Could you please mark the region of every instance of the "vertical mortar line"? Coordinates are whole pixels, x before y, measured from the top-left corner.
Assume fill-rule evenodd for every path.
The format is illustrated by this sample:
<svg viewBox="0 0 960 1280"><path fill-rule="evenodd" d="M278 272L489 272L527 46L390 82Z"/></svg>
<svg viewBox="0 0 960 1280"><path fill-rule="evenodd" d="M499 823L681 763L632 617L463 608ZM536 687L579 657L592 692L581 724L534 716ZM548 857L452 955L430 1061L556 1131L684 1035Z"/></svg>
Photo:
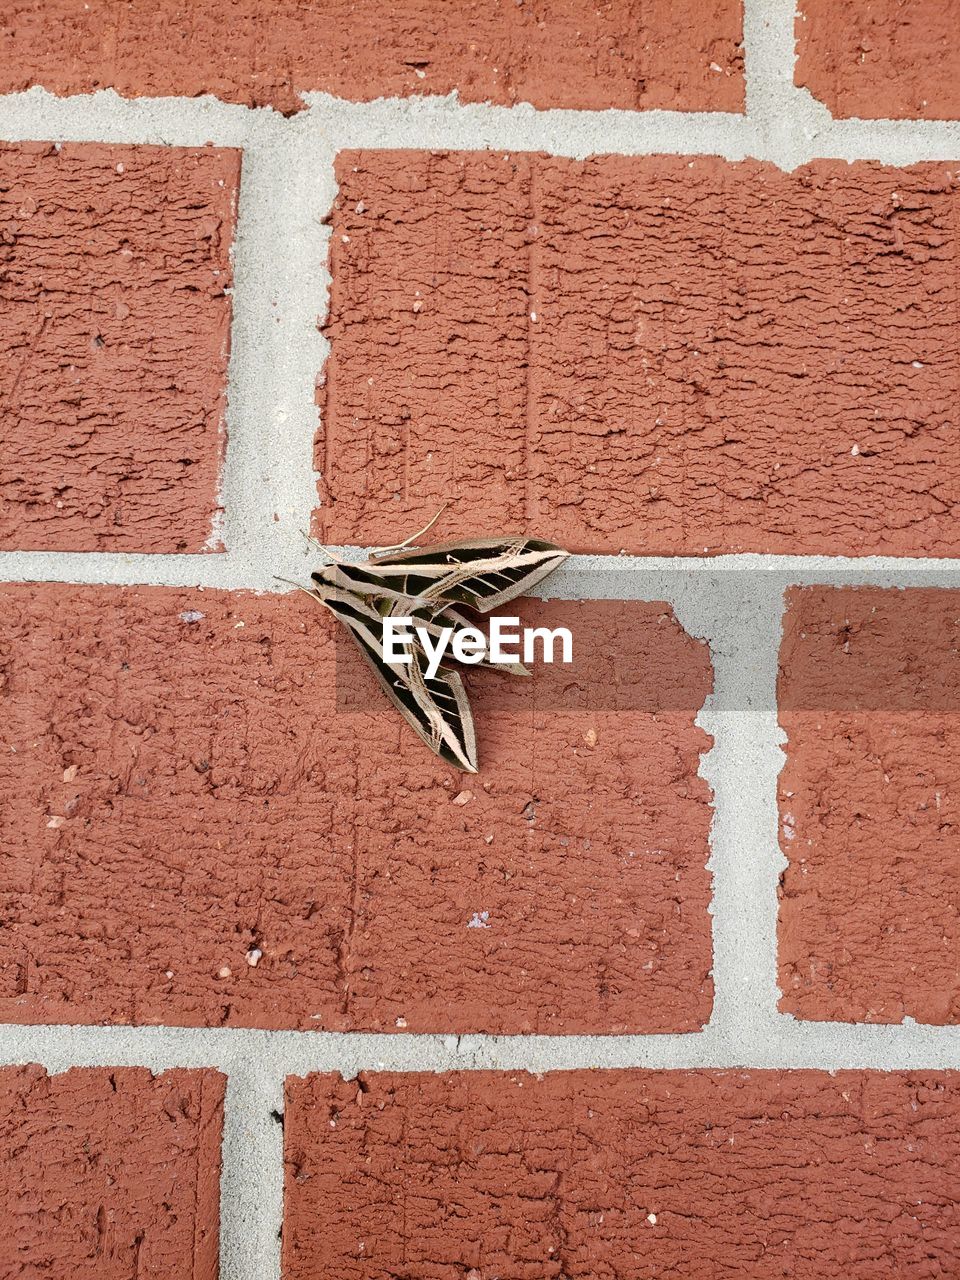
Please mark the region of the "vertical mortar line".
<svg viewBox="0 0 960 1280"><path fill-rule="evenodd" d="M333 148L308 122L292 120L265 132L250 153L244 242L245 268L238 322L234 389L239 418L247 427L232 454L233 469L225 486L234 501L227 523L228 541L263 590L276 587L274 575L299 579L308 549L305 539L318 498L312 451L317 427L316 388L326 352L317 325L326 308L328 232L322 222L334 197ZM283 1204L283 1077L266 1058L247 1056L240 1045L230 1073L225 1114L221 1184L221 1280L279 1280Z"/></svg>
<svg viewBox="0 0 960 1280"><path fill-rule="evenodd" d="M797 89L794 84L796 0L744 0L744 57L747 116L757 129L763 157L786 169L791 169L815 154L817 133L830 124L830 114L805 90Z"/></svg>
<svg viewBox="0 0 960 1280"><path fill-rule="evenodd" d="M272 1066L271 1056L245 1053L242 1043L238 1045L230 1061L225 1107L220 1192L220 1280L279 1280L281 1259L281 1234L283 1215L283 1122L283 1079Z"/></svg>
<svg viewBox="0 0 960 1280"><path fill-rule="evenodd" d="M317 392L325 373L330 344L319 328L328 315L331 279L328 264L329 246L332 230L329 215L336 196L335 157L341 143L334 142L305 115L297 121L292 156L298 179L298 202L291 231L292 242L301 246L297 259L288 261L288 294L292 324L298 326L302 348L294 364L296 384L289 389L294 408L289 420L289 433L285 449L290 468L287 478L289 501L285 537L293 562L302 565L305 557L312 554L302 535L309 531L314 512L319 505L319 476L315 462L315 440L322 421Z"/></svg>
<svg viewBox="0 0 960 1280"><path fill-rule="evenodd" d="M784 96L794 91L795 32L794 22L798 0L744 0L744 77L746 84L746 114L768 125L775 123Z"/></svg>
<svg viewBox="0 0 960 1280"><path fill-rule="evenodd" d="M326 365L330 345L319 327L328 314L330 281L328 262L329 244L332 230L328 217L337 192L334 164L338 146L305 116L295 123L296 131L291 148L291 160L297 175L297 205L291 212L290 242L298 247L296 258L287 259L287 296L293 337L300 345L291 363L290 408L284 440L286 513L281 512L281 529L293 565L301 565L310 552L302 534L309 531L314 511L319 506L319 477L315 463L315 439L321 425L317 394Z"/></svg>
<svg viewBox="0 0 960 1280"><path fill-rule="evenodd" d="M256 451L250 448L248 437L256 434L258 404L251 400L248 370L255 365L258 347L263 345L267 336L257 312L257 301L262 285L258 228L264 196L260 177L262 136L270 126L257 128L252 118L241 141L241 161L234 242L232 250L233 285L231 290L230 347L226 391L226 445L218 491L219 510L213 533L224 545L224 553L233 569L250 572L244 563L242 544L247 523L257 516L244 508L253 488L247 475Z"/></svg>
<svg viewBox="0 0 960 1280"><path fill-rule="evenodd" d="M717 1034L726 1059L745 1061L779 1031L776 943L777 887L784 862L778 843L777 780L783 761L776 703L776 683L784 592L780 576L751 571L722 576L712 649L715 667L715 692L699 722L715 736L715 748L705 759L701 770L714 789L715 807L709 866L713 873L713 922L715 1001L709 1029Z"/></svg>
<svg viewBox="0 0 960 1280"><path fill-rule="evenodd" d="M779 97L793 88L795 41L794 19L798 0L743 0L744 70L747 114L769 124L775 116Z"/></svg>
<svg viewBox="0 0 960 1280"><path fill-rule="evenodd" d="M246 584L271 590L276 574L295 577L306 548L303 538L315 500L312 454L315 425L315 381L321 365L321 345L315 322L323 304L324 233L320 223L328 190L324 166L303 152L303 129L294 121L278 123L268 117L251 135L244 157L237 245L232 348L228 399L230 434L223 481L226 543Z"/></svg>

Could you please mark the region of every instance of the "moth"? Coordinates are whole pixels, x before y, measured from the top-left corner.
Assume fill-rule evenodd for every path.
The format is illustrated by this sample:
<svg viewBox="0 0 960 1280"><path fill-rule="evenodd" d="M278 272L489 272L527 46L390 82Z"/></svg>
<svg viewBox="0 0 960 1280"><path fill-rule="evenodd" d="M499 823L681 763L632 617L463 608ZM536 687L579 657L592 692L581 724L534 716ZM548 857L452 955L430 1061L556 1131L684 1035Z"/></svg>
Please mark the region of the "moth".
<svg viewBox="0 0 960 1280"><path fill-rule="evenodd" d="M401 544L374 551L368 561L349 564L322 548L332 562L311 574L310 596L329 609L348 630L390 700L430 749L452 766L476 773L478 764L474 723L463 680L446 656L433 676L428 675L428 657L421 643L413 638L408 645L412 660L407 664L386 663L383 648L383 621L386 616L409 617L430 636L474 625L464 608L484 614L520 596L549 575L567 558L568 553L551 542L519 535L448 542L422 547L415 543L437 520L440 513L423 529ZM496 664L496 669L518 675L530 675L522 664ZM492 666L486 651L477 665Z"/></svg>

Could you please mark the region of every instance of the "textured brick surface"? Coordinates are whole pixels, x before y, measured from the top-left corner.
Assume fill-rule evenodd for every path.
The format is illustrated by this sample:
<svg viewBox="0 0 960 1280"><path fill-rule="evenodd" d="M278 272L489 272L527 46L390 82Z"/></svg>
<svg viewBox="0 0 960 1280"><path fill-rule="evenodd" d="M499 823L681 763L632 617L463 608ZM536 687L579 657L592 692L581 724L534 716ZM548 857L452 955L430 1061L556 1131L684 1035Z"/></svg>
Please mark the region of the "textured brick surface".
<svg viewBox="0 0 960 1280"><path fill-rule="evenodd" d="M403 1275L428 1280L602 1280L655 1276L679 1280L814 1280L952 1276L960 1272L960 1084L955 1073L684 1072L584 1071L533 1076L482 1072L445 1075L367 1075L349 1082L328 1075L287 1081L286 1126L286 1214L283 1239L285 1280L382 1280Z"/></svg>
<svg viewBox="0 0 960 1280"><path fill-rule="evenodd" d="M211 540L224 438L223 415L230 312L227 295L240 152L139 146L25 144L0 147L0 549L199 551Z"/></svg>
<svg viewBox="0 0 960 1280"><path fill-rule="evenodd" d="M318 523L326 540L373 544L419 526L449 499L437 536L523 527L582 551L697 554L722 552L960 554L960 464L955 446L960 355L957 321L958 166L930 164L905 169L821 161L789 174L755 162L732 164L716 159L601 157L579 162L520 154L365 152L341 154L333 224L330 340L317 466L326 479Z"/></svg>
<svg viewBox="0 0 960 1280"><path fill-rule="evenodd" d="M692 722L712 683L706 647L685 636L665 606L619 602L541 606L539 616L572 626L577 663L549 668L513 691L492 674L475 700L482 773L470 778L438 762L387 705L361 660L346 652L335 689L331 620L308 598L151 589L8 586L0 594L0 669L3 673L0 796L10 815L0 834L0 1019L9 1021L189 1023L433 1031L661 1031L699 1028L711 1006L708 852L709 790L696 771L709 740Z"/></svg>
<svg viewBox="0 0 960 1280"><path fill-rule="evenodd" d="M794 78L839 117L888 118L960 118L960 0L799 0L796 25L798 58Z"/></svg>
<svg viewBox="0 0 960 1280"><path fill-rule="evenodd" d="M304 91L322 90L350 99L457 91L463 101L531 102L540 107L605 108L609 107L739 111L743 105L741 0L603 0L574 0L543 6L509 0L402 0L385 5L376 0L326 0L305 4L290 0L153 0L135 0L120 7L69 0L11 0L0 14L0 92L10 92L38 83L57 93L77 93L110 86L125 96L214 94L226 100L296 111Z"/></svg>
<svg viewBox="0 0 960 1280"><path fill-rule="evenodd" d="M805 1018L898 1023L906 1016L931 1023L960 1022L960 863L957 852L960 787L960 592L945 590L834 589L817 587L789 592L779 680L780 720L788 736L787 761L780 778L781 844L789 865L782 878L780 917L780 980L783 1008Z"/></svg>
<svg viewBox="0 0 960 1280"><path fill-rule="evenodd" d="M40 1066L0 1069L0 1209L4 1218L0 1244L0 1273L8 1280L134 1280L217 1280L220 1139L225 1078L213 1071L170 1071L154 1078L147 1069L77 1069L50 1077Z"/></svg>

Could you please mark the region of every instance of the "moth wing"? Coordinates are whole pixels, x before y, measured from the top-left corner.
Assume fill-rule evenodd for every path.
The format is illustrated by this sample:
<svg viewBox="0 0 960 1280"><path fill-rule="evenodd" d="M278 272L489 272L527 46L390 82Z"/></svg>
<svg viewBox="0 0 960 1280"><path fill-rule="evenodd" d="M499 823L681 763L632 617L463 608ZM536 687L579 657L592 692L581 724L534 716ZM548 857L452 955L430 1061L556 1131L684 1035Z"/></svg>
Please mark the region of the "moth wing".
<svg viewBox="0 0 960 1280"><path fill-rule="evenodd" d="M481 612L488 612L527 592L561 565L569 553L555 544L543 540L518 537L453 542L389 553L362 566L367 573L379 572L382 580L393 581L401 577L405 594L467 605Z"/></svg>
<svg viewBox="0 0 960 1280"><path fill-rule="evenodd" d="M426 625L432 635L438 635L442 627L452 627L455 632L474 625L473 621L452 607L446 606L434 616L434 620L419 625ZM509 674L526 677L531 675L530 670L518 661L513 663L495 663L490 660L488 647L478 661L472 665L488 668ZM441 659L442 665L446 666L449 660Z"/></svg>
<svg viewBox="0 0 960 1280"><path fill-rule="evenodd" d="M372 553L375 563L393 564L402 562L415 563L420 560L426 560L449 553L462 553L464 559L474 558L481 559L492 553L498 553L506 549L519 545L537 549L563 550L558 545L547 541L518 534L508 534L495 537L447 541L423 546L408 547L402 550L388 550L382 554Z"/></svg>
<svg viewBox="0 0 960 1280"><path fill-rule="evenodd" d="M414 617L415 625L423 626L434 636L438 636L443 628L451 628L455 631L476 625L471 619L438 599L424 601L399 588L403 585L401 578L392 579L397 585L390 585L391 579L380 580L376 573L377 565L338 565L325 566L311 575L315 587L328 605L331 600L347 601L365 613L375 622L390 613L397 615L409 614ZM476 665L519 676L529 676L529 670L520 663L492 663L486 652ZM363 571L363 579L349 571ZM448 667L449 659L442 664Z"/></svg>
<svg viewBox="0 0 960 1280"><path fill-rule="evenodd" d="M433 677L427 677L428 657L417 642L411 644L411 663L391 665L385 661L382 648L382 616L374 606L349 592L334 588L314 590L314 598L328 607L348 630L387 696L425 743L442 759L460 769L476 773L478 767L474 724L466 691L458 673L441 668Z"/></svg>

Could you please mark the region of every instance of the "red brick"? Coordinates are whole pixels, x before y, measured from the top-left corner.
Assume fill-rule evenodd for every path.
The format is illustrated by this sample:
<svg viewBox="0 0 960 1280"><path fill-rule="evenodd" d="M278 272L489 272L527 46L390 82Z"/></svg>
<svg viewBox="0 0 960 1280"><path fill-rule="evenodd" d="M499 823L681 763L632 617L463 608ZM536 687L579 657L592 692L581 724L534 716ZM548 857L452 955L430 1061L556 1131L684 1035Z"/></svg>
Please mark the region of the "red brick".
<svg viewBox="0 0 960 1280"><path fill-rule="evenodd" d="M533 615L564 620L574 631L576 665L554 667L508 691L504 675L474 682L482 773L462 776L433 757L388 705L359 657L344 649L335 675L332 619L308 598L161 589L7 586L0 597L4 679L0 792L11 816L1 834L0 1020L20 1022L125 1022L461 1032L685 1031L700 1027L711 1008L708 848L709 790L696 771L709 738L692 723L712 683L706 647L684 635L665 605L616 602L538 606Z"/></svg>
<svg viewBox="0 0 960 1280"><path fill-rule="evenodd" d="M331 343L316 464L326 480L318 523L326 540L372 544L421 524L449 499L437 535L531 529L578 551L694 554L726 552L960 555L960 473L956 437L958 167L932 164L899 169L824 161L788 174L765 164L671 157L603 157L577 162L527 154L365 152L340 155L332 244Z"/></svg>
<svg viewBox="0 0 960 1280"><path fill-rule="evenodd" d="M0 1204L4 1227L0 1240L0 1273L9 1280L49 1277L53 1280L158 1280L168 1277L196 1280L217 1280L218 1266L220 1141L225 1078L215 1071L169 1071L154 1078L147 1069L76 1069L51 1077L40 1066L0 1069Z"/></svg>
<svg viewBox="0 0 960 1280"><path fill-rule="evenodd" d="M960 773L960 593L948 590L843 589L816 587L789 592L779 682L780 721L787 734L787 761L780 780L781 846L790 863L782 878L780 913L780 977L782 1008L803 1018L897 1023L907 1016L929 1023L960 1022L960 864L956 858Z"/></svg>
<svg viewBox="0 0 960 1280"><path fill-rule="evenodd" d="M286 1200L283 1244L285 1280L382 1280L403 1275L425 1280L606 1280L615 1277L681 1277L685 1280L877 1280L879 1276L934 1277L960 1273L960 1082L956 1073L629 1071L573 1071L542 1076L485 1072L440 1075L365 1075L349 1082L332 1075L288 1080L285 1120Z"/></svg>
<svg viewBox="0 0 960 1280"><path fill-rule="evenodd" d="M838 117L887 118L960 118L960 0L800 0L796 25L797 43L796 84L807 88Z"/></svg>
<svg viewBox="0 0 960 1280"><path fill-rule="evenodd" d="M34 143L0 148L0 549L96 550L165 552L202 551L211 543L224 441L224 403L230 310L227 296L240 152L210 149Z"/></svg>
<svg viewBox="0 0 960 1280"><path fill-rule="evenodd" d="M0 93L40 84L61 95L110 86L125 96L210 94L250 105L270 104L289 114L300 107L302 92L320 90L359 101L394 95L458 93L463 101L532 102L537 106L600 109L611 107L738 111L743 107L741 0L650 0L615 3L574 0L542 7L489 0L462 6L449 0L405 0L385 6L374 0L325 0L307 5L293 0L194 0L131 1L120 11L75 0L11 0L0 17Z"/></svg>

